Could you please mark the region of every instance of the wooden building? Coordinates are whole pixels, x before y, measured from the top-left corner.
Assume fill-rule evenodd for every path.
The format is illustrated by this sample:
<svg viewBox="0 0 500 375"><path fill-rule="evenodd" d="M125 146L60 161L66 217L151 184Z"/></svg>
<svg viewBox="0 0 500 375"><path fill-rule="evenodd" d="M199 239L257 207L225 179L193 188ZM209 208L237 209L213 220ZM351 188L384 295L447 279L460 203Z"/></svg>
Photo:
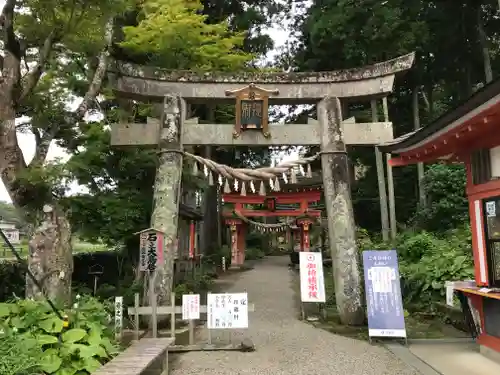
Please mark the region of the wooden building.
<svg viewBox="0 0 500 375"><path fill-rule="evenodd" d="M478 342L481 347L481 352L500 357L500 288L500 273L500 79L487 85L456 108L448 112L429 125L414 132L407 134L381 146L381 150L393 154L390 164L394 167L422 162L426 163L439 161L463 163L466 168L467 180L466 191L468 198L473 244L473 253L475 268L475 285L465 284L454 289L467 296L478 317Z"/></svg>

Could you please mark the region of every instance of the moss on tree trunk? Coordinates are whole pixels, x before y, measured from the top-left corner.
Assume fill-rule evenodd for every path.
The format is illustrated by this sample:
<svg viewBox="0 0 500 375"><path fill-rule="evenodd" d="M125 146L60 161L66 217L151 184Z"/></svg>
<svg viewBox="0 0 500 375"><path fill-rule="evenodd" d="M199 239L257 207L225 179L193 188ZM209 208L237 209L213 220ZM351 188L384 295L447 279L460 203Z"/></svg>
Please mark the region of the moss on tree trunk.
<svg viewBox="0 0 500 375"><path fill-rule="evenodd" d="M71 302L71 283L73 268L73 263L71 241L71 227L65 211L56 205L45 205L43 209L44 213L44 218L41 224L35 231L29 243L29 251L28 264L29 268L41 285L43 289L43 293L52 300L61 302L65 304ZM40 290L29 277L27 277L26 294L26 298L41 298L42 295Z"/></svg>

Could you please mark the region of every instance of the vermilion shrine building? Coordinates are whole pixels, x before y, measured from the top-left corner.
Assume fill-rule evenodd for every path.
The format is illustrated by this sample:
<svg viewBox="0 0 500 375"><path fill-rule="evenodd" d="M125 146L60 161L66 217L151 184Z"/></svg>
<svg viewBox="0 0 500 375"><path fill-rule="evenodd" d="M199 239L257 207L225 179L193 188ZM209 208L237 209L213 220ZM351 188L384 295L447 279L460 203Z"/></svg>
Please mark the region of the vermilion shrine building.
<svg viewBox="0 0 500 375"><path fill-rule="evenodd" d="M468 197L475 269L475 286L454 288L467 296L478 313L480 330L478 341L482 352L500 357L500 290L490 288L500 288L500 80L488 85L474 94L471 98L453 110L448 112L426 127L398 138L382 146L381 150L393 154L391 166L401 166L423 162L434 162L441 161L462 163L466 166L467 179L466 192Z"/></svg>
<svg viewBox="0 0 500 375"><path fill-rule="evenodd" d="M275 230L269 230L277 232L286 232L287 243L299 243L299 251L309 251L311 247L310 233L312 224L319 223L322 212L318 207L322 196L322 188L321 177L304 179L295 184L285 184L279 192L268 192L267 196L262 196L257 193L247 193L244 197L238 192L223 194L225 224L229 225L231 236L231 267L238 267L244 264L245 257L245 239L248 224L242 217L249 219L257 217L283 217L288 220L289 225L276 226Z"/></svg>

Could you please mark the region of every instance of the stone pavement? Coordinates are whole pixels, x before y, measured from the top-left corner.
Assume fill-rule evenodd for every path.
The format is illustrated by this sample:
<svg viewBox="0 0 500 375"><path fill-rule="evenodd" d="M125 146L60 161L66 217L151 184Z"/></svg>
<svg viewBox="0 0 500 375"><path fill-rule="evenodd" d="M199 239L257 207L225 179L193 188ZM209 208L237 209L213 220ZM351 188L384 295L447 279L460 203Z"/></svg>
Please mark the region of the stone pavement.
<svg viewBox="0 0 500 375"><path fill-rule="evenodd" d="M256 311L249 314L250 327L247 331L235 332L235 336L251 338L256 347L256 351L251 353L231 352L192 352L180 355L172 365L171 375L239 375L353 375L419 375L415 369L403 363L383 347L372 346L365 342L339 336L316 328L297 319L299 315L292 287L292 273L287 266L289 257L269 257L257 265L255 269L241 274L227 292L248 292L250 303L254 303Z"/></svg>
<svg viewBox="0 0 500 375"><path fill-rule="evenodd" d="M479 349L477 345L473 343L461 342L449 343L445 343L414 344L409 347L410 352L431 366L442 375L490 375L500 374L500 364L495 362L479 353Z"/></svg>

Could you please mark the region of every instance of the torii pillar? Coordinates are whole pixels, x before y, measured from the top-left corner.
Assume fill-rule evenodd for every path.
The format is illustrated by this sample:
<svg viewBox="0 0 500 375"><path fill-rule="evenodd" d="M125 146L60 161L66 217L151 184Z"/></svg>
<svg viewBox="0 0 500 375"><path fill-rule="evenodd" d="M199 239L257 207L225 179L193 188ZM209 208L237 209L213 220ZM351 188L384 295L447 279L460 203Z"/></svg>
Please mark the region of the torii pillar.
<svg viewBox="0 0 500 375"><path fill-rule="evenodd" d="M363 288L359 266L359 256L356 243L354 216L350 190L348 161L347 152L342 125L342 117L340 100L336 97L326 97L317 106L318 119L320 124L321 146L321 157L326 211L328 215L328 224L329 244L333 265L336 302L341 322L348 325L362 325L365 317L362 293Z"/></svg>

